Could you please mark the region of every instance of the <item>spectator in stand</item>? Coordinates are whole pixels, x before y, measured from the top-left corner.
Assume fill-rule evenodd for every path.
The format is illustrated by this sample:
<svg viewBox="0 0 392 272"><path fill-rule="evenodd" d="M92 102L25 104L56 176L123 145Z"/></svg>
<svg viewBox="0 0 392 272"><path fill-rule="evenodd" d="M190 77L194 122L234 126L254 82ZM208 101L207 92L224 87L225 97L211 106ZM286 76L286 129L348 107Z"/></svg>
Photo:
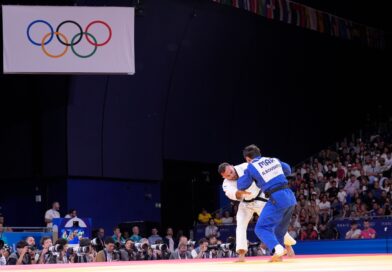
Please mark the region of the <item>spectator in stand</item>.
<svg viewBox="0 0 392 272"><path fill-rule="evenodd" d="M70 209L69 212L65 217L66 218L77 218L77 213L76 209Z"/></svg>
<svg viewBox="0 0 392 272"><path fill-rule="evenodd" d="M334 198L332 202L331 207L332 217L336 217L340 215L343 205L341 204L337 198Z"/></svg>
<svg viewBox="0 0 392 272"><path fill-rule="evenodd" d="M364 228L361 232L361 238L364 239L375 239L376 235L376 231L372 228L371 229L369 220L365 220L364 223Z"/></svg>
<svg viewBox="0 0 392 272"><path fill-rule="evenodd" d="M327 183L326 183L323 191L325 192L330 188L332 187L332 183L334 180L334 178L333 177L329 177ZM335 185L336 187L336 182Z"/></svg>
<svg viewBox="0 0 392 272"><path fill-rule="evenodd" d="M340 203L342 203L343 206L346 202L346 200L347 194L343 187L341 187L340 186L339 191L337 196Z"/></svg>
<svg viewBox="0 0 392 272"><path fill-rule="evenodd" d="M337 170L336 175L339 180L343 180L344 179L346 175L346 171L347 171L344 166L343 166L341 162L340 163L339 161Z"/></svg>
<svg viewBox="0 0 392 272"><path fill-rule="evenodd" d="M349 196L353 196L359 188L360 186L359 182L356 177L355 175L351 175L349 180L347 182L344 188L346 192Z"/></svg>
<svg viewBox="0 0 392 272"><path fill-rule="evenodd" d="M324 178L325 177L328 179L332 178L330 177L335 178L336 176L336 172L333 171L333 166L332 164L328 164L327 166L327 170L324 174Z"/></svg>
<svg viewBox="0 0 392 272"><path fill-rule="evenodd" d="M198 221L203 224L207 224L212 217L210 213L208 213L206 209L203 208L201 213L198 216Z"/></svg>
<svg viewBox="0 0 392 272"><path fill-rule="evenodd" d="M132 229L132 231L133 235L130 238L133 242L138 243L142 238L139 234L139 228L138 226L134 226Z"/></svg>
<svg viewBox="0 0 392 272"><path fill-rule="evenodd" d="M301 226L306 225L309 221L309 216L306 209L304 208L303 207L300 211L298 218L298 220Z"/></svg>
<svg viewBox="0 0 392 272"><path fill-rule="evenodd" d="M364 169L367 176L369 176L370 183L372 184L374 182L374 178L379 174L379 167L377 167L376 162L376 160L372 160L370 165L365 168L367 169Z"/></svg>
<svg viewBox="0 0 392 272"><path fill-rule="evenodd" d="M319 236L320 240L333 240L337 239L337 235L333 228L329 226L324 224L320 224L319 227Z"/></svg>
<svg viewBox="0 0 392 272"><path fill-rule="evenodd" d="M311 223L309 223L305 229L301 231L301 235L300 240L317 240L318 238L318 234L316 230L314 229L314 225Z"/></svg>
<svg viewBox="0 0 392 272"><path fill-rule="evenodd" d="M46 211L45 216L45 223L47 223L47 227L51 227L53 226L52 221L55 218L60 218L60 214L59 212L60 206L59 202L53 202L52 207L52 208Z"/></svg>
<svg viewBox="0 0 392 272"><path fill-rule="evenodd" d="M391 192L391 184L392 184L390 179L385 177L380 180L380 186L382 190L388 193L389 192Z"/></svg>
<svg viewBox="0 0 392 272"><path fill-rule="evenodd" d="M309 222L315 224L313 225L318 225L319 217L319 207L314 199L313 198L310 202L310 204L307 208L308 216L309 214L308 218Z"/></svg>
<svg viewBox="0 0 392 272"><path fill-rule="evenodd" d="M377 211L377 212L376 216L381 217L385 216L385 212L384 209L380 207Z"/></svg>
<svg viewBox="0 0 392 272"><path fill-rule="evenodd" d="M373 196L373 193L370 191L368 191L365 197L363 197L364 199L364 203L369 207L373 207L374 202L376 202L376 201Z"/></svg>
<svg viewBox="0 0 392 272"><path fill-rule="evenodd" d="M126 240L122 235L121 231L119 227L115 227L113 230L113 234L114 233L112 237L114 241L114 243L120 243L120 245L124 245Z"/></svg>
<svg viewBox="0 0 392 272"><path fill-rule="evenodd" d="M206 227L205 232L205 237L208 238L212 236L214 236L219 237L220 235L218 227L215 224L214 218L213 220L212 217L209 221L209 225Z"/></svg>
<svg viewBox="0 0 392 272"><path fill-rule="evenodd" d="M350 218L351 216L352 211L351 210L349 204L345 204L343 207L343 209L341 215L342 218Z"/></svg>
<svg viewBox="0 0 392 272"><path fill-rule="evenodd" d="M380 187L378 179L376 178L374 181L372 193L375 199L378 200L381 198L382 189Z"/></svg>
<svg viewBox="0 0 392 272"><path fill-rule="evenodd" d="M321 202L319 204L319 209L320 221L323 223L329 222L328 221L331 210L331 205L329 201L328 200L326 195L324 195Z"/></svg>
<svg viewBox="0 0 392 272"><path fill-rule="evenodd" d="M298 234L300 230L301 226L301 224L300 224L298 216L294 213L293 212L292 217L290 221L290 226L292 226L294 231Z"/></svg>
<svg viewBox="0 0 392 272"><path fill-rule="evenodd" d="M316 184L316 188L318 188L319 192L324 192L326 184L327 184L327 180L324 178L322 178L320 179L318 184Z"/></svg>
<svg viewBox="0 0 392 272"><path fill-rule="evenodd" d="M292 225L289 225L288 230L289 235L294 239L297 239L298 235L297 231L295 229Z"/></svg>
<svg viewBox="0 0 392 272"><path fill-rule="evenodd" d="M359 171L363 168L362 167L360 163L356 164L355 163L352 167L351 174L355 176L357 178L361 176L361 171Z"/></svg>
<svg viewBox="0 0 392 272"><path fill-rule="evenodd" d="M386 164L386 160L384 158L380 158L379 160L379 164L378 168L380 173L383 177L390 177L390 173L391 165Z"/></svg>
<svg viewBox="0 0 392 272"><path fill-rule="evenodd" d="M157 228L153 228L151 231L152 235L148 238L149 244L152 245L156 244L157 239L158 240L162 240L162 236L161 238L158 234L158 230Z"/></svg>
<svg viewBox="0 0 392 272"><path fill-rule="evenodd" d="M229 211L225 211L224 214L223 218L222 219L222 223L223 225L232 224L233 222L233 217L231 217Z"/></svg>
<svg viewBox="0 0 392 272"><path fill-rule="evenodd" d="M327 194L330 202L332 202L334 198L336 198L339 192L339 190L335 180L332 180L331 183L331 187L328 189L326 191Z"/></svg>
<svg viewBox="0 0 392 272"><path fill-rule="evenodd" d="M214 218L215 223L216 225L220 225L222 224L222 220L221 216L219 212L216 212Z"/></svg>
<svg viewBox="0 0 392 272"><path fill-rule="evenodd" d="M353 221L351 224L351 228L350 229L346 234L345 238L348 239L359 239L361 236L361 231L362 230L358 229L358 225L357 222Z"/></svg>

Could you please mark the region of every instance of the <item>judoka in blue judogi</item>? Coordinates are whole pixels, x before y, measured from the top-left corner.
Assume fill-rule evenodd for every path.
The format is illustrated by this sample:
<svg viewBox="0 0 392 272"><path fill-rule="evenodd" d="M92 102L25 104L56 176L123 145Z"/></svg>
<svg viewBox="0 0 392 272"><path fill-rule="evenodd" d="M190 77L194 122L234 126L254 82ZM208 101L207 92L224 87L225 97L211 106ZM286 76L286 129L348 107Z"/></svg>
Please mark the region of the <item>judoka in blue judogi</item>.
<svg viewBox="0 0 392 272"><path fill-rule="evenodd" d="M286 177L291 174L291 167L286 163L282 162L275 158L262 157L259 148L253 144L244 149L243 154L247 162L249 163L244 175L238 179L237 186L239 190L245 190L255 181L257 185L266 195L269 199L259 218L255 228L255 232L259 239L265 243L270 250L276 249L273 257L272 261L278 261L284 254L284 236L287 232L291 217L295 207L296 203L295 195L288 186L288 181Z"/></svg>

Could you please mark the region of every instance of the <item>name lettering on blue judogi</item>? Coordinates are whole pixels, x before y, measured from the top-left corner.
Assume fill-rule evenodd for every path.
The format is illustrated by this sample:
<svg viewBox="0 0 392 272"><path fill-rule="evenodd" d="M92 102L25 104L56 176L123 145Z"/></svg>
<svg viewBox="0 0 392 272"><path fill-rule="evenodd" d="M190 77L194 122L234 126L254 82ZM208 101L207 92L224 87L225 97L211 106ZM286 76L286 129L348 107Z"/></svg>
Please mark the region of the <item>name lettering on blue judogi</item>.
<svg viewBox="0 0 392 272"><path fill-rule="evenodd" d="M256 169L260 174L264 180L265 182L269 182L272 179L281 175L284 175L282 167L278 159L272 158L260 158L259 160L252 163Z"/></svg>
<svg viewBox="0 0 392 272"><path fill-rule="evenodd" d="M274 159L266 159L261 161L257 164L262 168L265 167L273 163L274 163Z"/></svg>

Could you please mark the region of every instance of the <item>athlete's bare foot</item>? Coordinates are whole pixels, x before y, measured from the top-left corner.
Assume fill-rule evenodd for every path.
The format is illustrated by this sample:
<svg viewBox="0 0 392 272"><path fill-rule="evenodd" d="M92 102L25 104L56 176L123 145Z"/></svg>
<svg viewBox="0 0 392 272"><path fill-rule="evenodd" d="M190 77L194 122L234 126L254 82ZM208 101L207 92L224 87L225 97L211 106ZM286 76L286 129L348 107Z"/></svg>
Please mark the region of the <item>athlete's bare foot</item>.
<svg viewBox="0 0 392 272"><path fill-rule="evenodd" d="M282 262L283 260L283 258L282 257L286 255L288 254L286 253L288 253L286 249L284 249L283 254L284 255L279 255L275 253L271 258L269 262Z"/></svg>
<svg viewBox="0 0 392 272"><path fill-rule="evenodd" d="M295 253L292 247L293 246L287 245L285 247L287 252L287 256L290 257L294 257L295 255Z"/></svg>
<svg viewBox="0 0 392 272"><path fill-rule="evenodd" d="M238 254L239 254L237 261L236 259L235 262L245 262L245 257L246 251L244 250L238 250Z"/></svg>
<svg viewBox="0 0 392 272"><path fill-rule="evenodd" d="M269 261L270 262L282 262L283 260L282 256L279 256L277 255L275 253Z"/></svg>

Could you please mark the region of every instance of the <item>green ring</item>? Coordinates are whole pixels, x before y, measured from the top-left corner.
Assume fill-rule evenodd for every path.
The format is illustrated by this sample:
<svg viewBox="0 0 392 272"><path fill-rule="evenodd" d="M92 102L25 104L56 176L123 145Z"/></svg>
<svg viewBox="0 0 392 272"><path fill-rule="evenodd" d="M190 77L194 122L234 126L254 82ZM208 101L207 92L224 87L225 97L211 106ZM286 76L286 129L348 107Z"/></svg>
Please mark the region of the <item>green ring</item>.
<svg viewBox="0 0 392 272"><path fill-rule="evenodd" d="M77 37L84 34L89 36L94 40L95 44L97 44L97 41L95 37L91 34L87 32L81 32L83 33L78 33L72 38L71 43L71 48L74 54L79 57L82 58L86 58L90 57L95 54L97 49L97 45L95 45L94 44L94 49L90 54L86 55L81 55L75 51L74 46L74 42Z"/></svg>

